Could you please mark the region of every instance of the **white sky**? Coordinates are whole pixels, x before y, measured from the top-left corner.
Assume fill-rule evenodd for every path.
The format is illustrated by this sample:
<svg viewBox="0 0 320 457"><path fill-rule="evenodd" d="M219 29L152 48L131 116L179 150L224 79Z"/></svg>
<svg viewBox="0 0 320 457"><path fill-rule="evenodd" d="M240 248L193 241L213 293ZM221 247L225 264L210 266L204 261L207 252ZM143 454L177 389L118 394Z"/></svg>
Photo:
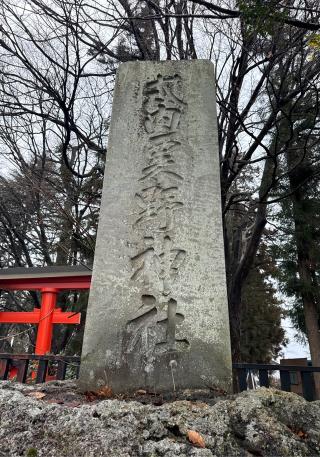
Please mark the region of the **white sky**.
<svg viewBox="0 0 320 457"><path fill-rule="evenodd" d="M296 333L296 331L293 327L291 322L289 318L282 319L282 326L286 332L286 336L289 340L287 347L283 348L284 358L304 358L306 357L310 359L310 354L309 349L307 345L303 345L297 342L294 337Z"/></svg>

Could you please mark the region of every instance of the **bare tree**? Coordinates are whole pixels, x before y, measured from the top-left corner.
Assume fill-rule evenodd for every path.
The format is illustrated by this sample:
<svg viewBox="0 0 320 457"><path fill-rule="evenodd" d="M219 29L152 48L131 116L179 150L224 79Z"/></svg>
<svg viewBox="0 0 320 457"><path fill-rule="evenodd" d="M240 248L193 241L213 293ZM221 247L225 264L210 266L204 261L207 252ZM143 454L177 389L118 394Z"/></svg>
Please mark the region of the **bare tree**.
<svg viewBox="0 0 320 457"><path fill-rule="evenodd" d="M41 234L40 223L38 230L43 246L41 255L44 263L57 260L64 262L79 256L80 249L74 247L76 238L81 245L82 231L74 232L74 217L79 225L99 200L89 199L83 213L74 203L85 186L99 194L93 183L96 176L101 176L105 151L103 131L108 127L105 121L111 101L115 71L120 62L130 60L171 60L209 58L216 63L219 142L229 304L234 359L239 360L241 305L242 289L257 252L274 198L274 190L280 188L287 175L279 165L285 153L288 142L279 142L279 128L283 118L290 118L292 135L295 130L294 117L290 116L292 108L309 92L318 90L316 82L320 64L316 59L312 60L312 51L308 44L313 31L318 29L320 10L315 0L294 1L244 2L229 2L228 8L203 0L148 0L140 1L114 0L86 2L82 0L27 0L10 2L3 0L1 7L3 17L0 42L0 110L3 120L1 136L5 151L19 169L29 158L30 151L21 152L22 136L26 135L32 143L37 136L26 128L26 124L42 126L44 150L54 165L53 170L60 175L58 181L66 196L61 209L67 216L60 232L51 239L63 241L67 254L48 251L48 228ZM40 193L51 192L52 218L56 217L55 182L46 176L51 188ZM14 136L13 146L10 138L6 138L8 130ZM94 236L95 226L85 228ZM240 209L242 218L232 217Z"/></svg>

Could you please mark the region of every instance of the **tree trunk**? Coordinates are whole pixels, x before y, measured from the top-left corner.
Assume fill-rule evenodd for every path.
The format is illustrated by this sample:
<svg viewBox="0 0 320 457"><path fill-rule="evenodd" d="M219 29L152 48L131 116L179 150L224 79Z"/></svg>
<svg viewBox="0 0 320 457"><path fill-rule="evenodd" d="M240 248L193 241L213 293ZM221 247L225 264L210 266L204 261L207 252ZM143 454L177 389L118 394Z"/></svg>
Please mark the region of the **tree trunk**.
<svg viewBox="0 0 320 457"><path fill-rule="evenodd" d="M229 247L226 251L228 255L226 260L227 268L228 295L229 309L232 356L233 362L241 362L241 311L242 313L241 302L242 290L256 256L266 223L267 207L266 200L273 178L275 164L271 157L265 161L264 168L259 191L259 202L257 202L257 206L254 223L249 227L245 243L243 239L244 228L240 223L236 230L235 230L232 222L231 224L233 231L233 239L225 239L226 243L232 244L232 248Z"/></svg>
<svg viewBox="0 0 320 457"><path fill-rule="evenodd" d="M301 239L302 235L300 229L301 222L295 218L295 235L297 248L298 268L301 284L302 282L301 293L301 297L303 302L305 322L306 329L309 345L312 363L313 366L320 366L320 340L319 313L317 303L317 299L312 292L312 289L316 286L313 284L312 273L310 267L310 246L308 246L306 240ZM316 399L320 399L320 373L318 374L314 374ZM298 202L293 198L294 209ZM295 210L293 214L297 214ZM307 220L304 221L307 225Z"/></svg>
<svg viewBox="0 0 320 457"><path fill-rule="evenodd" d="M320 340L319 317L317 298L312 291L316 285L313 283L312 272L311 247L307 239L303 234L303 227L308 223L307 214L303 215L302 209L298 199L300 192L296 191L292 196L291 200L293 204L293 210L295 226L295 236L297 251L298 270L302 286L301 289L301 296L303 304L306 330L307 334L312 362L313 366L320 366ZM320 399L320 374L314 374L316 394L317 399Z"/></svg>
<svg viewBox="0 0 320 457"><path fill-rule="evenodd" d="M319 323L319 314L313 302L311 301L304 300L304 309L305 323L307 331L312 364L314 366L320 367L320 335L318 321ZM316 399L320 400L320 373L314 373L315 389L315 393Z"/></svg>
<svg viewBox="0 0 320 457"><path fill-rule="evenodd" d="M313 366L320 366L320 341L319 314L317 290L318 285L315 281L315 262L313 258L313 254L312 237L306 235L306 229L309 225L309 219L310 215L306 210L306 203L308 199L308 190L302 185L305 180L305 173L308 165L305 161L301 162L300 157L292 150L288 150L287 155L288 170L294 170L289 174L289 178L291 195L291 200L293 207L294 233L297 252L297 259L299 278L301 285L301 296L303 304L306 330L310 351ZM320 399L320 373L314 374L316 399Z"/></svg>

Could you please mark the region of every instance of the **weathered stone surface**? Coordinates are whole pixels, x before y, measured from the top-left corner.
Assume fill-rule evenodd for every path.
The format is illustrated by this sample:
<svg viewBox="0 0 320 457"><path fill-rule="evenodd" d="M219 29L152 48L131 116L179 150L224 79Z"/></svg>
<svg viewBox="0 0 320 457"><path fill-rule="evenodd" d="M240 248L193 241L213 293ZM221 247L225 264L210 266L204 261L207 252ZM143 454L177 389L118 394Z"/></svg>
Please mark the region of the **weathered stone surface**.
<svg viewBox="0 0 320 457"><path fill-rule="evenodd" d="M241 457L259 456L268 457L300 457L320 455L320 401L309 403L294 394L268 389L261 389L222 399L211 405L202 402L179 401L165 404L161 406L145 405L134 401L106 400L87 404L83 404L85 397L75 390L73 385L68 383L47 383L47 385L25 386L3 381L0 385L0 456L7 457L27 456L32 457L96 457L100 456L117 457ZM199 432L205 443L205 448L199 448L188 441L187 436L189 430ZM30 396L33 391L43 391L46 395L40 401ZM72 399L76 399L79 407L72 406ZM54 398L61 403L65 399L65 404L56 404Z"/></svg>
<svg viewBox="0 0 320 457"><path fill-rule="evenodd" d="M207 386L218 386L229 389L231 376L231 363L223 245L214 79L214 69L209 61L179 62L130 62L120 66L116 84L109 143L92 282L83 347L80 381L83 388L92 388L100 384L108 384L116 391L130 391L140 387L163 391L178 388L201 388Z"/></svg>

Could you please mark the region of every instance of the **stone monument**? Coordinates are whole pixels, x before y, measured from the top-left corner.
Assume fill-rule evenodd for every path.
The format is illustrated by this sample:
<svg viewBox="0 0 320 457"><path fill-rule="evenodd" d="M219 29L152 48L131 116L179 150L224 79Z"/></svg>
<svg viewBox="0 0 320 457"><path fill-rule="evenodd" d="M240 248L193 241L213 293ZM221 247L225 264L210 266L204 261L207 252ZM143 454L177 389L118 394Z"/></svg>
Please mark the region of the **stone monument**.
<svg viewBox="0 0 320 457"><path fill-rule="evenodd" d="M133 62L122 64L117 74L98 232L83 347L79 386L85 389L93 389L101 385L108 385L116 392L129 392L141 388L157 391L172 391L188 388L220 387L229 390L231 383L231 360L222 227L214 72L212 62L199 60L172 62Z"/></svg>

